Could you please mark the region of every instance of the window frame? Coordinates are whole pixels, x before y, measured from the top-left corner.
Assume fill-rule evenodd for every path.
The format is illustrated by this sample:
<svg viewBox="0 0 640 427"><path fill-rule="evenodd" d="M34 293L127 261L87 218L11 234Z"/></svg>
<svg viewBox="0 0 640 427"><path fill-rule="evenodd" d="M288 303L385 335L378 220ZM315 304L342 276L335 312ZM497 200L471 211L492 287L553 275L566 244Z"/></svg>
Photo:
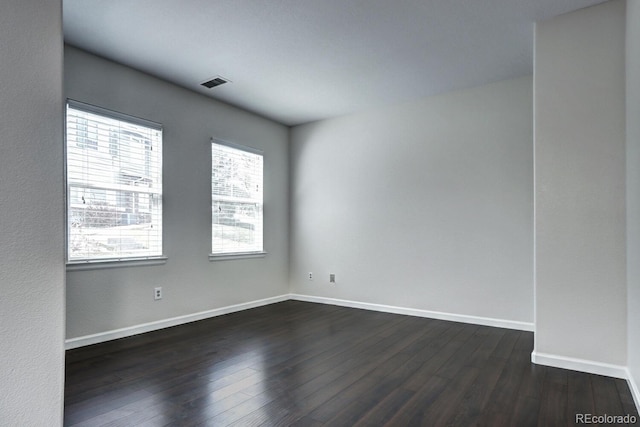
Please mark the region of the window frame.
<svg viewBox="0 0 640 427"><path fill-rule="evenodd" d="M65 259L67 271L121 267L157 265L166 263L168 258L164 253L164 217L163 194L164 181L163 166L163 126L159 123L105 108L71 99L67 99L65 103L64 128L64 153L65 217ZM71 230L69 224L71 204L71 187L68 180L68 113L69 109L97 115L105 118L124 122L149 128L160 132L160 152L158 162L160 177L160 219L161 231L159 235L160 239L160 249L159 254L149 255L116 256L112 257L88 258L70 259L69 247ZM113 147L109 141L109 151Z"/></svg>
<svg viewBox="0 0 640 427"><path fill-rule="evenodd" d="M264 151L253 147L243 145L216 138L210 138L210 158L212 162L214 144L245 152L252 154L261 156L262 160L262 175L261 179L262 191L261 210L262 208L262 224L261 228L262 238L262 249L254 251L245 251L218 253L213 253L213 205L214 201L213 196L213 188L210 186L210 206L211 210L210 227L210 246L209 261L219 261L243 259L262 258L267 255L265 248L264 231L265 215L264 192L264 172L265 158ZM213 162L210 166L210 184L213 185Z"/></svg>

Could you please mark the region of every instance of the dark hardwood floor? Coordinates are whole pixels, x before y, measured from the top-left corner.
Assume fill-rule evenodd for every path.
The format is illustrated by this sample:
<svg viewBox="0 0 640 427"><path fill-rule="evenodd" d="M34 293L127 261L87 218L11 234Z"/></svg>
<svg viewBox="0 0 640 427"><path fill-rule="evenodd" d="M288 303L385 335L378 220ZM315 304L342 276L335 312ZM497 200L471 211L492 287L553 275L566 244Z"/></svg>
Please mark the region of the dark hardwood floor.
<svg viewBox="0 0 640 427"><path fill-rule="evenodd" d="M576 412L598 415L638 415L626 381L530 364L533 333L294 301L289 301L66 352L65 426L250 426L254 425L285 426L448 426L555 426L574 425Z"/></svg>

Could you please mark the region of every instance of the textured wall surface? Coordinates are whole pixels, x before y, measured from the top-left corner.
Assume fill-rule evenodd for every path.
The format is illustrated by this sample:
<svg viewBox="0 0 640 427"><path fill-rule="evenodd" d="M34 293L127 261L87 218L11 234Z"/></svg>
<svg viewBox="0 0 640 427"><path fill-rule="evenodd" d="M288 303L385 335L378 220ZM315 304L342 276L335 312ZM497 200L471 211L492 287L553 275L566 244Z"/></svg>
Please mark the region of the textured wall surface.
<svg viewBox="0 0 640 427"><path fill-rule="evenodd" d="M292 131L292 165L291 280L292 291L301 294L512 321L533 322L533 241L532 78L526 77L358 114L295 127ZM336 274L337 285L328 285L329 272ZM307 280L307 272L315 272L314 281Z"/></svg>
<svg viewBox="0 0 640 427"><path fill-rule="evenodd" d="M46 1L4 0L0 9L0 311L0 426L56 426L62 423L64 348L63 171L62 152L62 44L61 1Z"/></svg>
<svg viewBox="0 0 640 427"><path fill-rule="evenodd" d="M67 338L79 337L285 294L288 288L288 128L267 120L66 45L65 50L65 90L68 98L154 121L163 124L163 188L164 252L170 259L163 265L67 272ZM264 242L267 253L266 258L210 262L207 257L211 250L211 178L210 137L217 138L263 150L265 158ZM152 289L157 286L163 287L163 300L154 301Z"/></svg>
<svg viewBox="0 0 640 427"><path fill-rule="evenodd" d="M625 153L625 2L613 1L558 17L536 25L536 37L534 82L535 92L535 151L536 325L535 352L618 365L626 365L626 330Z"/></svg>

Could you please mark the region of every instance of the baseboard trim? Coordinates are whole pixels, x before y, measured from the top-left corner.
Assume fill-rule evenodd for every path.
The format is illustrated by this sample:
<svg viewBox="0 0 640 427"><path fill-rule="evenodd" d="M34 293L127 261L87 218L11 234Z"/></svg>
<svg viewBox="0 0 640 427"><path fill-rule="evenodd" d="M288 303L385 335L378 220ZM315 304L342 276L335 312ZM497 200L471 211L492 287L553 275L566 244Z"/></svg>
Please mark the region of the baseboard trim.
<svg viewBox="0 0 640 427"><path fill-rule="evenodd" d="M315 296L296 294L290 294L290 299L294 300L327 304L332 305L398 314L457 322L510 329L526 331L534 331L534 324L532 323L499 319L466 315L441 312L410 308L377 304Z"/></svg>
<svg viewBox="0 0 640 427"><path fill-rule="evenodd" d="M289 300L312 302L398 314L429 318L503 328L527 331L534 331L533 323L522 322L447 313L417 309L322 297L297 294L285 294L282 295L190 314L103 332L69 339L65 340L65 349L67 350L127 337L192 322L231 313Z"/></svg>
<svg viewBox="0 0 640 427"><path fill-rule="evenodd" d="M288 294L282 295L214 309L177 317L151 322L133 326L65 340L65 349L68 350L85 346L140 334L205 319L280 302L290 299Z"/></svg>
<svg viewBox="0 0 640 427"><path fill-rule="evenodd" d="M636 407L636 408L640 410L640 390L633 376L628 368L626 368L627 378L627 382L634 400Z"/></svg>
<svg viewBox="0 0 640 427"><path fill-rule="evenodd" d="M544 353L533 351L531 355L531 361L536 364L553 367L588 373L629 380L629 373L626 366L610 364L582 359L568 357Z"/></svg>

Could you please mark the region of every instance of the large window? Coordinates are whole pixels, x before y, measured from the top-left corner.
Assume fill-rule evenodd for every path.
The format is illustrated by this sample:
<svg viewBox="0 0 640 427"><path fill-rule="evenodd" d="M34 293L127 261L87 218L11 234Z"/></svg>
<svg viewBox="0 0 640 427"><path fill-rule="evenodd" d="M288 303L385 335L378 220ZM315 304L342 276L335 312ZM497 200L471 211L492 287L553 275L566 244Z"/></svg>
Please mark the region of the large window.
<svg viewBox="0 0 640 427"><path fill-rule="evenodd" d="M263 252L263 156L260 151L215 140L212 140L212 255L249 254L258 254Z"/></svg>
<svg viewBox="0 0 640 427"><path fill-rule="evenodd" d="M66 113L66 172L67 194L67 258L70 263L78 262L154 258L162 255L162 130L160 125L69 100Z"/></svg>

